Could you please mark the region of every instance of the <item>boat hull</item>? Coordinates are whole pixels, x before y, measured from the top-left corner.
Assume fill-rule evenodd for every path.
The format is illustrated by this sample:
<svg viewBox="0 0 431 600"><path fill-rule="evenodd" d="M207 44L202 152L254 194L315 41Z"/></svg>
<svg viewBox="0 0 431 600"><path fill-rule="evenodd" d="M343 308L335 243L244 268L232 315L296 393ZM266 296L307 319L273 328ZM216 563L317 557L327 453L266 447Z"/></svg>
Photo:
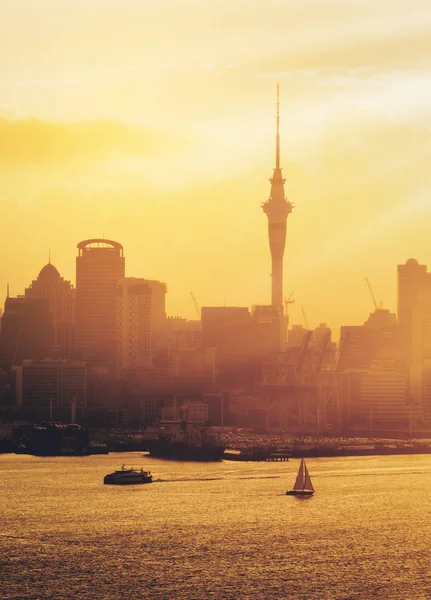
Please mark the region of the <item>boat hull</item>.
<svg viewBox="0 0 431 600"><path fill-rule="evenodd" d="M205 462L211 462L220 461L223 456L225 448L222 446L194 446L181 442L172 442L161 440L154 440L146 444L151 457L174 460Z"/></svg>
<svg viewBox="0 0 431 600"><path fill-rule="evenodd" d="M106 475L104 479L104 485L137 485L151 483L152 481L152 476L143 476L139 478L115 477L110 475Z"/></svg>

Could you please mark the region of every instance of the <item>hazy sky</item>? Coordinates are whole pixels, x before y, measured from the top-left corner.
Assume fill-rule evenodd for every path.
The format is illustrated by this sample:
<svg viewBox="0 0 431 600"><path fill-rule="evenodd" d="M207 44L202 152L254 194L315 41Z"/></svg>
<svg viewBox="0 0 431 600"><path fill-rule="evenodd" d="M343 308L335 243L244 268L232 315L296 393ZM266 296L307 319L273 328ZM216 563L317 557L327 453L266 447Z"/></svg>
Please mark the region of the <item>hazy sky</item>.
<svg viewBox="0 0 431 600"><path fill-rule="evenodd" d="M373 306L363 279L368 276L384 306L396 311L396 264L414 256L431 267L431 7L428 0L217 0L0 0L0 196L2 201L0 287L10 280L11 294L20 294L45 264L51 247L52 260L64 277L74 281L76 245L82 238L104 236L124 243L127 275L161 279L168 284L168 314L195 317L190 290L201 305L269 303L270 296L270 262L266 218L259 204L267 199L274 157L275 81L281 83L281 146L287 194L296 207L289 217L285 262L285 293L295 292L296 304L290 307L293 322L301 322L300 304L305 306L311 326L325 321L334 326L364 322Z"/></svg>

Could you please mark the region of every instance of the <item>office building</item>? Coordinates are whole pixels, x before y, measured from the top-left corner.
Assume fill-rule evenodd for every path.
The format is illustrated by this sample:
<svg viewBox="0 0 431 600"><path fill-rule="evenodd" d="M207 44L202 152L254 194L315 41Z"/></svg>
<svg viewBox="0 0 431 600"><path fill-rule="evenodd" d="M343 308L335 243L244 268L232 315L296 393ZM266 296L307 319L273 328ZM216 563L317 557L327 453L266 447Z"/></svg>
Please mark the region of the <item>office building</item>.
<svg viewBox="0 0 431 600"><path fill-rule="evenodd" d="M28 297L22 297L14 298L8 297L5 302L5 309L1 319L0 342L0 355L1 367L9 370L12 365L20 365L24 359L41 359L52 356L52 318L50 313L48 300Z"/></svg>
<svg viewBox="0 0 431 600"><path fill-rule="evenodd" d="M118 281L117 290L116 335L116 369L117 377L122 377L127 373L152 366L152 331L151 312L152 292L145 279L129 278L123 278Z"/></svg>
<svg viewBox="0 0 431 600"><path fill-rule="evenodd" d="M89 239L78 244L78 256L76 260L76 297L75 312L76 334L76 356L81 360L87 361L90 372L102 374L112 373L115 369L117 325L117 290L118 280L125 277L125 259L123 255L123 246L115 241L100 239Z"/></svg>
<svg viewBox="0 0 431 600"><path fill-rule="evenodd" d="M52 355L64 358L71 358L73 353L74 302L75 298L75 291L71 283L63 279L54 265L50 262L43 267L38 276L25 291L25 297L39 299L47 300L50 314L52 319L52 330L53 334L52 345Z"/></svg>

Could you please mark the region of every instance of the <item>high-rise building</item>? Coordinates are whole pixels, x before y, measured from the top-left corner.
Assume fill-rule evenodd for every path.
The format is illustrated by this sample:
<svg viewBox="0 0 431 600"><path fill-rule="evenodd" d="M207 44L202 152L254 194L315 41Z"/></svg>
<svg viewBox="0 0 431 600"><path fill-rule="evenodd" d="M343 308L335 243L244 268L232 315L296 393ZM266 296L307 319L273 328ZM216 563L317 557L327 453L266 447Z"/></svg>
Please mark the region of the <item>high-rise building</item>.
<svg viewBox="0 0 431 600"><path fill-rule="evenodd" d="M116 360L116 371L117 377L121 377L127 372L151 368L157 366L159 353L168 353L168 338L166 326L165 300L166 290L166 285L162 282L140 278L123 278L118 280L117 295Z"/></svg>
<svg viewBox="0 0 431 600"><path fill-rule="evenodd" d="M5 309L1 319L0 344L0 367L8 369L13 365L20 365L24 359L41 359L51 356L52 350L52 320L47 299L23 297L12 298L8 297L5 302Z"/></svg>
<svg viewBox="0 0 431 600"><path fill-rule="evenodd" d="M118 281L117 293L116 360L116 376L121 377L128 372L137 370L144 367L151 367L152 361L151 332L151 290L144 279L132 278L123 278Z"/></svg>
<svg viewBox="0 0 431 600"><path fill-rule="evenodd" d="M215 348L217 382L229 384L252 384L260 375L260 369L262 362L277 351L277 331L274 335L274 328L278 328L278 323L274 323L270 315L268 319L264 317L266 311L254 310L261 307L255 307L252 315L247 307L202 307L202 344L205 349Z"/></svg>
<svg viewBox="0 0 431 600"><path fill-rule="evenodd" d="M43 267L38 276L25 291L25 297L29 298L44 299L48 301L49 310L52 318L53 334L52 347L53 345L53 355L57 355L63 358L71 358L73 351L74 300L75 292L73 287L70 282L61 277L56 267L50 262Z"/></svg>
<svg viewBox="0 0 431 600"><path fill-rule="evenodd" d="M168 317L167 322L167 328L170 350L187 349L196 349L202 347L202 342L201 321L195 320L188 320L184 318L176 317Z"/></svg>
<svg viewBox="0 0 431 600"><path fill-rule="evenodd" d="M431 273L428 273L426 265L420 265L416 259L411 258L403 265L398 265L398 316L400 332L400 343L406 358L414 362L420 362L424 359L431 359Z"/></svg>
<svg viewBox="0 0 431 600"><path fill-rule="evenodd" d="M422 405L424 418L431 419L431 393L429 383L431 375L431 273L427 272L427 267L418 263L417 259L409 258L404 265L398 265L398 314L400 334L400 345L403 364L408 373L408 384L409 398L412 403Z"/></svg>
<svg viewBox="0 0 431 600"><path fill-rule="evenodd" d="M142 279L140 280L147 285L151 293L150 311L151 323L151 344L153 352L162 348L166 348L168 343L167 333L166 312L166 299L167 287L165 283L156 280Z"/></svg>
<svg viewBox="0 0 431 600"><path fill-rule="evenodd" d="M292 212L293 206L286 198L284 187L285 180L283 177L280 165L279 102L279 86L277 83L277 104L276 127L276 162L274 172L270 180L271 184L270 198L261 205L268 219L268 232L272 263L272 270L271 274L272 278L272 306L278 310L281 316L283 313L283 261L286 239L286 223L288 215Z"/></svg>
<svg viewBox="0 0 431 600"><path fill-rule="evenodd" d="M124 278L125 274L125 259L123 255L123 246L115 241L100 239L89 239L78 244L79 253L76 262L76 297L75 312L76 334L76 355L79 359L87 361L90 371L106 374L113 371L115 367L116 341L117 284L119 279Z"/></svg>

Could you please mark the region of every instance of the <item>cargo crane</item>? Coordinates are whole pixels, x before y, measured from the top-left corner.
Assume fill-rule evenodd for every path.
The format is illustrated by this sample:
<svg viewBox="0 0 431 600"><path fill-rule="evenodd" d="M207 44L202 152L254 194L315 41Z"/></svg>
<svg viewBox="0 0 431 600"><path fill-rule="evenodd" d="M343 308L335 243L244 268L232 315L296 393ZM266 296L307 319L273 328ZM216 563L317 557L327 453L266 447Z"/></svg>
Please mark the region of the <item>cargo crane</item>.
<svg viewBox="0 0 431 600"><path fill-rule="evenodd" d="M382 302L380 302L380 304L377 303L371 284L368 278L366 276L365 281L367 286L370 292L371 297L376 311L382 308Z"/></svg>
<svg viewBox="0 0 431 600"><path fill-rule="evenodd" d="M198 304L194 295L193 292L190 292L191 298L193 302L196 312L200 321L201 318L201 313Z"/></svg>
<svg viewBox="0 0 431 600"><path fill-rule="evenodd" d="M289 297L284 299L284 337L286 342L289 323L289 317L288 312L289 304L292 304L296 302L293 298L293 292L288 296Z"/></svg>
<svg viewBox="0 0 431 600"><path fill-rule="evenodd" d="M301 309L304 321L305 327L307 330L309 329L308 325L308 321L306 316L305 309L303 305L301 305Z"/></svg>
<svg viewBox="0 0 431 600"><path fill-rule="evenodd" d="M284 299L285 313L286 318L288 315L288 305L291 304L295 303L295 301L293 298L293 291L285 301Z"/></svg>

